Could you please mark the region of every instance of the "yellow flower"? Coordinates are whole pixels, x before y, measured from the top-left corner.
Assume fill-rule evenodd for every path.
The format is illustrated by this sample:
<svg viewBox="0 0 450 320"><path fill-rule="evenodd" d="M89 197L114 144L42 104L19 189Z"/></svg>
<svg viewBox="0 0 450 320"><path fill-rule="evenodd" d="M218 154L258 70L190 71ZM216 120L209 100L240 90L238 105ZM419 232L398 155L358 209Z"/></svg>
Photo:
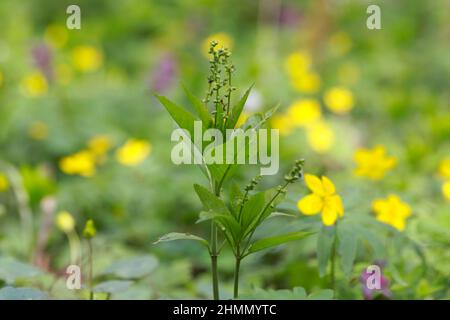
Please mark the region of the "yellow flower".
<svg viewBox="0 0 450 320"><path fill-rule="evenodd" d="M117 150L116 155L117 160L122 164L128 166L135 166L139 164L144 161L151 151L151 146L148 141L144 140L136 139L129 139L123 146Z"/></svg>
<svg viewBox="0 0 450 320"><path fill-rule="evenodd" d="M101 52L96 48L92 46L84 45L83 46L79 46L74 49L72 53L72 61L75 68L76 69L83 72L87 72L94 71L98 69L102 66L103 60L103 56Z"/></svg>
<svg viewBox="0 0 450 320"><path fill-rule="evenodd" d="M90 151L86 150L82 150L72 155L62 158L59 163L60 168L64 173L72 175L80 175L86 177L90 177L94 175L96 169L95 166L95 156Z"/></svg>
<svg viewBox="0 0 450 320"><path fill-rule="evenodd" d="M340 87L335 87L326 91L324 97L324 101L326 105L329 109L335 113L340 114L344 114L349 112L354 106L354 98L352 92L344 88Z"/></svg>
<svg viewBox="0 0 450 320"><path fill-rule="evenodd" d="M309 69L311 65L311 59L310 55L306 52L301 50L290 54L286 59L285 63L285 67L286 71L290 76L294 76L305 73L305 71L309 70Z"/></svg>
<svg viewBox="0 0 450 320"><path fill-rule="evenodd" d="M48 89L48 85L47 81L45 77L42 73L38 71L34 71L28 75L23 79L21 84L22 88L23 89L25 94L30 97L39 97L47 93Z"/></svg>
<svg viewBox="0 0 450 320"><path fill-rule="evenodd" d="M444 183L442 187L442 192L445 198L450 201L450 181L448 181ZM1 186L0 188L1 190Z"/></svg>
<svg viewBox="0 0 450 320"><path fill-rule="evenodd" d="M202 46L202 53L207 57L209 57L209 52L210 44L213 40L218 42L218 44L215 48L215 50L221 49L223 48L232 49L233 45L234 42L232 37L228 34L224 32L219 32L221 33L216 33L209 36L203 41Z"/></svg>
<svg viewBox="0 0 450 320"><path fill-rule="evenodd" d="M57 214L56 219L56 224L58 228L62 231L66 233L69 233L73 231L75 225L75 221L71 214L67 211L62 211Z"/></svg>
<svg viewBox="0 0 450 320"><path fill-rule="evenodd" d="M288 116L291 118L294 125L301 127L312 123L316 121L321 118L321 113L320 104L316 100L312 99L302 99L294 102L288 109Z"/></svg>
<svg viewBox="0 0 450 320"><path fill-rule="evenodd" d="M102 156L106 153L108 152L112 145L110 139L105 135L99 135L92 137L88 142L88 147L91 152L96 156Z"/></svg>
<svg viewBox="0 0 450 320"><path fill-rule="evenodd" d="M36 121L31 124L28 129L28 133L31 138L35 140L43 140L47 138L48 136L48 127L45 123L38 121Z"/></svg>
<svg viewBox="0 0 450 320"><path fill-rule="evenodd" d="M405 203L401 201L399 197L391 194L387 199L378 199L372 202L372 208L376 215L376 219L381 222L388 224L400 231L403 231L405 227L405 219L411 215L411 210L409 206Z"/></svg>
<svg viewBox="0 0 450 320"><path fill-rule="evenodd" d="M354 160L357 166L354 172L357 176L369 178L373 180L378 180L382 179L385 175L387 171L391 170L395 166L397 161L395 157L391 157L386 155L386 151L384 146L379 145L371 149L358 149L354 154Z"/></svg>
<svg viewBox="0 0 450 320"><path fill-rule="evenodd" d="M245 123L248 119L249 118L249 114L244 111L240 114L240 115L238 120L236 124L236 128L238 128L245 124Z"/></svg>
<svg viewBox="0 0 450 320"><path fill-rule="evenodd" d="M66 43L68 38L68 32L66 27L62 25L55 24L51 24L53 25L50 25L45 29L44 36L45 41L55 48L59 48L63 47Z"/></svg>
<svg viewBox="0 0 450 320"><path fill-rule="evenodd" d="M88 219L86 223L83 232L84 237L89 239L90 238L94 238L96 234L96 229L94 223L95 222L91 219Z"/></svg>
<svg viewBox="0 0 450 320"><path fill-rule="evenodd" d="M326 122L322 121L319 121L307 127L306 135L308 143L313 150L318 153L325 153L330 150L333 145L335 141L335 136L334 132L330 126Z"/></svg>
<svg viewBox="0 0 450 320"><path fill-rule="evenodd" d="M350 51L351 48L353 44L352 45L352 41L346 32L337 32L330 37L329 43L331 47L332 52L333 52L337 55L343 55Z"/></svg>
<svg viewBox="0 0 450 320"><path fill-rule="evenodd" d="M280 135L284 136L289 135L292 131L293 127L293 123L289 117L290 116L284 115L276 115L272 117L271 121L271 125L273 129L278 129L280 134Z"/></svg>
<svg viewBox="0 0 450 320"><path fill-rule="evenodd" d="M447 159L442 160L439 166L438 172L440 176L446 179L450 179L450 158L445 158Z"/></svg>
<svg viewBox="0 0 450 320"><path fill-rule="evenodd" d="M8 190L9 186L9 182L5 174L4 174L0 172L0 192L4 192L4 191Z"/></svg>
<svg viewBox="0 0 450 320"><path fill-rule="evenodd" d="M334 225L338 217L343 217L344 213L344 210L341 197L337 195L335 187L331 180L324 176L320 179L316 176L309 174L305 174L305 182L307 186L312 192L312 193L299 200L297 204L298 209L305 215L314 215L321 212L322 223L326 226Z"/></svg>
<svg viewBox="0 0 450 320"><path fill-rule="evenodd" d="M320 87L321 82L318 74L314 72L310 71L305 71L307 72L300 73L291 77L291 84L294 89L300 92L307 93L313 93L317 92Z"/></svg>

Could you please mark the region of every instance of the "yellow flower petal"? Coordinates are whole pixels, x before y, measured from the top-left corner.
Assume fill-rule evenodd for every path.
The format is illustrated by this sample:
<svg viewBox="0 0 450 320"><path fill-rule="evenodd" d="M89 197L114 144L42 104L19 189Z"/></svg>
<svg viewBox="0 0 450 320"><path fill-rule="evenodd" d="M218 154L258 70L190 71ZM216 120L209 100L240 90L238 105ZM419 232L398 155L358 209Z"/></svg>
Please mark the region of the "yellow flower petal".
<svg viewBox="0 0 450 320"><path fill-rule="evenodd" d="M338 215L337 211L333 207L329 205L325 205L322 212L322 221L325 226L330 226L334 224L336 222Z"/></svg>
<svg viewBox="0 0 450 320"><path fill-rule="evenodd" d="M323 203L322 198L315 194L311 194L307 196L306 196L300 200L299 200L297 204L298 208L303 214L308 215L313 215L319 213L323 206Z"/></svg>
<svg viewBox="0 0 450 320"><path fill-rule="evenodd" d="M338 195L334 195L328 198L327 199L327 205L333 208L338 213L339 217L343 217L344 213L344 209L341 197Z"/></svg>
<svg viewBox="0 0 450 320"><path fill-rule="evenodd" d="M449 181L445 183L444 183L442 187L442 191L445 198L450 201L450 181Z"/></svg>
<svg viewBox="0 0 450 320"><path fill-rule="evenodd" d="M331 180L326 177L327 176L322 176L322 183L324 191L326 195L333 195L336 191L335 187Z"/></svg>
<svg viewBox="0 0 450 320"><path fill-rule="evenodd" d="M307 186L312 192L318 195L323 195L325 194L323 186L321 180L316 176L309 174L305 174L305 175L304 179Z"/></svg>

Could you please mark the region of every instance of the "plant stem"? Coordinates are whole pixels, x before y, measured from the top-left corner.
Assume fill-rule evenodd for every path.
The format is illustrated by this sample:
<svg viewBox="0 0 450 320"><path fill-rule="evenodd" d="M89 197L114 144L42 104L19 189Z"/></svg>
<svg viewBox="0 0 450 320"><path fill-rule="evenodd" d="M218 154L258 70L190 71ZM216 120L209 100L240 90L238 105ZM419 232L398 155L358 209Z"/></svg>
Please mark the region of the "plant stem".
<svg viewBox="0 0 450 320"><path fill-rule="evenodd" d="M335 235L334 235L332 251L331 262L331 288L333 289L334 293L335 297L336 296L336 292L335 294L336 289L335 272L336 268L335 263L336 265L336 255L337 235L337 221L336 224L334 227L335 231Z"/></svg>
<svg viewBox="0 0 450 320"><path fill-rule="evenodd" d="M88 246L89 264L89 288L90 292L89 295L89 299L92 300L94 299L93 284L93 251L91 239L88 239Z"/></svg>
<svg viewBox="0 0 450 320"><path fill-rule="evenodd" d="M211 258L212 283L213 289L213 296L214 300L219 300L218 274L217 265L217 227L214 222L211 222L211 250L210 254Z"/></svg>
<svg viewBox="0 0 450 320"><path fill-rule="evenodd" d="M237 255L235 262L234 281L234 299L236 299L238 298L239 286L239 274L241 258L238 256Z"/></svg>

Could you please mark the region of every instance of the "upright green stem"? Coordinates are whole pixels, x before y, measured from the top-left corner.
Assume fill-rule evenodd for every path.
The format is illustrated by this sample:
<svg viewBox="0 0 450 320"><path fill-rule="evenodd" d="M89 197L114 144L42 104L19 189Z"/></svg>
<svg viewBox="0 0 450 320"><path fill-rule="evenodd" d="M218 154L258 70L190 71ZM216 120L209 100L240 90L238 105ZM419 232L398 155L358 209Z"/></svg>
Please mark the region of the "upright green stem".
<svg viewBox="0 0 450 320"><path fill-rule="evenodd" d="M234 299L236 299L238 298L239 290L239 274L241 258L239 255L239 248L238 248L235 262L234 279Z"/></svg>
<svg viewBox="0 0 450 320"><path fill-rule="evenodd" d="M335 293L336 289L335 273L336 267L336 256L337 236L337 220L334 228L335 233L333 243L331 261L331 287ZM336 293L333 294L336 296Z"/></svg>
<svg viewBox="0 0 450 320"><path fill-rule="evenodd" d="M89 288L90 292L89 295L89 299L92 300L94 299L93 284L93 251L91 239L88 239L88 243L89 267Z"/></svg>
<svg viewBox="0 0 450 320"><path fill-rule="evenodd" d="M212 281L213 291L213 296L214 300L219 300L219 291L218 280L217 259L218 254L217 251L217 227L213 221L211 224L211 254L210 252L211 260Z"/></svg>

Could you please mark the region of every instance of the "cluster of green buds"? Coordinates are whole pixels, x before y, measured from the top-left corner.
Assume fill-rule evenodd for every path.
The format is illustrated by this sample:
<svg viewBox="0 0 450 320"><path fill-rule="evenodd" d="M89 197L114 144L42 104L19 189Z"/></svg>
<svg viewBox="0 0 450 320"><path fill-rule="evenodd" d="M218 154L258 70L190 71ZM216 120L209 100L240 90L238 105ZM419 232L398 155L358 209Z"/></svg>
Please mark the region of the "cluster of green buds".
<svg viewBox="0 0 450 320"><path fill-rule="evenodd" d="M288 183L293 183L299 179L302 178L303 175L304 159L299 159L298 161L297 159L294 166L289 173L285 175L284 180Z"/></svg>
<svg viewBox="0 0 450 320"><path fill-rule="evenodd" d="M232 92L236 90L236 88L232 86L232 75L235 69L234 65L230 63L229 59L231 55L230 51L226 48L217 48L219 42L215 41L210 42L209 54L211 55L210 64L210 74L208 77L208 90L205 99L202 101L207 104L213 99L214 110L212 112L215 118L215 127L220 129L223 125L223 123L218 123L217 114L220 113L223 115L221 119L225 124L229 116ZM221 93L222 89L226 90L222 97Z"/></svg>

